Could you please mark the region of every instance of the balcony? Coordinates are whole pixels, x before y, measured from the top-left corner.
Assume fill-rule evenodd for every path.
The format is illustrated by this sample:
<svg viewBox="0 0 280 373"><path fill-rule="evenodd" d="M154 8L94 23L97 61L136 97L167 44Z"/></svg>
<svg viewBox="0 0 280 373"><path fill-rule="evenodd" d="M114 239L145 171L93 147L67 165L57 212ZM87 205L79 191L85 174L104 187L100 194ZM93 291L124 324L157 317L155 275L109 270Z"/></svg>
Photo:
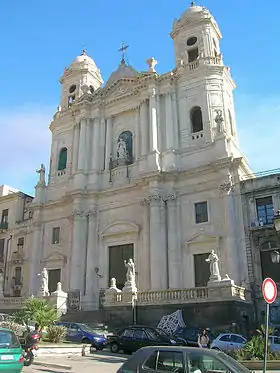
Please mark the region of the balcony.
<svg viewBox="0 0 280 373"><path fill-rule="evenodd" d="M0 225L0 231L7 231L8 229L8 222L1 222Z"/></svg>
<svg viewBox="0 0 280 373"><path fill-rule="evenodd" d="M17 263L18 263L22 262L24 258L23 257L23 253L20 251L16 251L18 252L13 252L12 255L12 262Z"/></svg>

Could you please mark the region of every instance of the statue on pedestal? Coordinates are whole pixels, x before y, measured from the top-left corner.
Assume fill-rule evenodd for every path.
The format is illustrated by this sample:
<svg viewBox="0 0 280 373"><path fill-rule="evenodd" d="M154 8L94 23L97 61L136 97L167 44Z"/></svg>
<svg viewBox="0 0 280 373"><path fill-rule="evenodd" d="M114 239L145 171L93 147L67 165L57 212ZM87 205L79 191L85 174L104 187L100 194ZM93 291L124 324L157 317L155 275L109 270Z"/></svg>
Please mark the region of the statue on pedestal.
<svg viewBox="0 0 280 373"><path fill-rule="evenodd" d="M48 296L50 295L48 287L48 272L46 268L45 267L42 271L41 276L41 290L40 292L42 296Z"/></svg>
<svg viewBox="0 0 280 373"><path fill-rule="evenodd" d="M39 175L39 179L38 184L42 184L45 185L45 167L42 163L41 166L39 170L36 170L36 171Z"/></svg>
<svg viewBox="0 0 280 373"><path fill-rule="evenodd" d="M206 262L210 264L210 281L221 281L221 278L218 264L219 258L215 251L213 250L211 250L211 252L208 258L207 260L206 258Z"/></svg>
<svg viewBox="0 0 280 373"><path fill-rule="evenodd" d="M125 159L127 158L127 154L126 143L122 137L120 137L118 141L117 148L117 158L120 159Z"/></svg>
<svg viewBox="0 0 280 373"><path fill-rule="evenodd" d="M130 285L135 286L135 265L132 259L131 258L127 261L129 262L124 261L125 266L127 269L126 277L127 281L127 283L132 284Z"/></svg>

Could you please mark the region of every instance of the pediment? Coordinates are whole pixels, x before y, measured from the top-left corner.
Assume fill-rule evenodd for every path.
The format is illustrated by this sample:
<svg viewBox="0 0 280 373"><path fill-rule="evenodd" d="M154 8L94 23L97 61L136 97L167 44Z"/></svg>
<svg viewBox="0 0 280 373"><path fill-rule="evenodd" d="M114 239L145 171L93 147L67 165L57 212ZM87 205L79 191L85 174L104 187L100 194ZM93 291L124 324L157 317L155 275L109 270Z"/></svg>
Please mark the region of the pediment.
<svg viewBox="0 0 280 373"><path fill-rule="evenodd" d="M56 251L49 254L49 255L44 258L44 262L54 262L61 261L66 262L67 260L67 256L66 256L60 252L58 251Z"/></svg>
<svg viewBox="0 0 280 373"><path fill-rule="evenodd" d="M104 88L104 95L105 93L106 98L114 98L132 94L136 94L138 90L137 85L137 84L129 79L122 78L122 79L112 83L112 84L107 87Z"/></svg>
<svg viewBox="0 0 280 373"><path fill-rule="evenodd" d="M203 232L199 232L193 235L184 242L188 245L211 242L219 242L219 241L221 237L218 235L214 234L210 234Z"/></svg>
<svg viewBox="0 0 280 373"><path fill-rule="evenodd" d="M132 222L128 221L119 221L112 223L103 228L100 233L101 236L105 236L121 234L130 233L138 233L139 231L139 226L136 224Z"/></svg>

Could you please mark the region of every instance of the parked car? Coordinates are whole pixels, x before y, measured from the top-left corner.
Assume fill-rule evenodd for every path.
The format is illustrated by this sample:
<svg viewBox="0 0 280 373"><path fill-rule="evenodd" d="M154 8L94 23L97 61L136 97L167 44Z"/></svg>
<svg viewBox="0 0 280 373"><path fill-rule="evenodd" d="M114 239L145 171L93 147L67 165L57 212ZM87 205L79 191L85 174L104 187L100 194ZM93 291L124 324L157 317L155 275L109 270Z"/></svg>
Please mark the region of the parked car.
<svg viewBox="0 0 280 373"><path fill-rule="evenodd" d="M184 341L176 337L170 336L162 330L148 326L134 325L125 328L121 330L118 334L112 336L108 336L108 341L110 346L111 352L116 353L119 351L123 351L125 353L131 353L136 351L141 348L146 346L171 345L185 345Z"/></svg>
<svg viewBox="0 0 280 373"><path fill-rule="evenodd" d="M165 371L180 373L187 373L191 372L200 373L209 372L230 373L250 373L250 371L240 363L220 351L189 347L182 347L178 346L170 347L146 347L140 349L118 369L117 373L124 373L128 372L133 373L137 373Z"/></svg>
<svg viewBox="0 0 280 373"><path fill-rule="evenodd" d="M12 373L19 373L23 370L24 360L22 348L18 339L14 332L8 329L0 328L0 370L7 373L11 372Z"/></svg>
<svg viewBox="0 0 280 373"><path fill-rule="evenodd" d="M55 325L63 326L67 328L66 335L66 340L79 343L90 344L95 348L98 350L103 350L104 348L107 344L107 339L104 335L98 334L89 326L85 324L80 323L60 322Z"/></svg>
<svg viewBox="0 0 280 373"><path fill-rule="evenodd" d="M194 347L198 347L198 337L201 333L202 332L202 328L188 326L188 327L178 329L173 335L177 337L184 340L185 341L187 346ZM205 329L207 330L207 334L210 340L210 344L215 339L214 335L211 331L210 329Z"/></svg>
<svg viewBox="0 0 280 373"><path fill-rule="evenodd" d="M220 350L225 352L229 352L237 350L241 348L246 344L247 340L246 338L241 335L237 334L228 333L224 333L219 335L216 339L214 339L210 347L212 349Z"/></svg>
<svg viewBox="0 0 280 373"><path fill-rule="evenodd" d="M278 336L272 335L274 336L269 336L270 351L273 352L279 353L280 351L280 337Z"/></svg>

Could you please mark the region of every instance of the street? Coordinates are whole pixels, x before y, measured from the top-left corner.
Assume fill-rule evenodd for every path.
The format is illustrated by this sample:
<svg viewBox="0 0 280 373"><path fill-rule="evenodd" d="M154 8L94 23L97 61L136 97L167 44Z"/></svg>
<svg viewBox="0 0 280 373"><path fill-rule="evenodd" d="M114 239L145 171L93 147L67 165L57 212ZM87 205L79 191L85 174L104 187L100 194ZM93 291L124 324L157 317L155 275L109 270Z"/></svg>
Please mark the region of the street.
<svg viewBox="0 0 280 373"><path fill-rule="evenodd" d="M72 367L72 370L69 372L86 373L98 372L107 373L115 373L122 364L126 359L126 355L118 354L111 355L110 353L104 352L100 352L84 357L79 356L67 357L62 357L50 356L41 357L36 360L38 362L45 362L53 364L58 364ZM32 365L32 366L24 368L22 372L25 373L41 373L45 372L56 373L65 373L70 371L60 368L51 368L42 366Z"/></svg>

